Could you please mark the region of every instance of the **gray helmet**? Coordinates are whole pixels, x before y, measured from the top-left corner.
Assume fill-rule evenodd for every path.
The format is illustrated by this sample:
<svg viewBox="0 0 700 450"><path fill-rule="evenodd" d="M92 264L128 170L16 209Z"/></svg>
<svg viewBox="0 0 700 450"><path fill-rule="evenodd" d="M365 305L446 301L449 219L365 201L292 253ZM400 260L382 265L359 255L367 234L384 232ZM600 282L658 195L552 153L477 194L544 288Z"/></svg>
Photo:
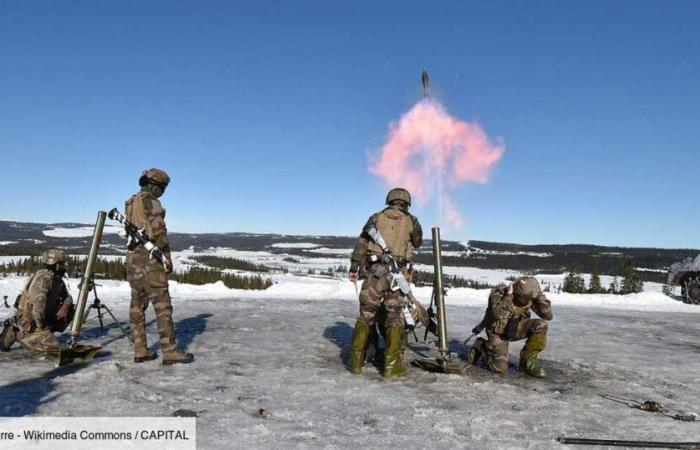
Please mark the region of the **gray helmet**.
<svg viewBox="0 0 700 450"><path fill-rule="evenodd" d="M47 265L54 265L61 262L66 262L66 254L64 250L54 248L44 251L41 256L41 263Z"/></svg>
<svg viewBox="0 0 700 450"><path fill-rule="evenodd" d="M514 282L514 287L513 291L515 295L525 298L529 300L534 300L542 293L539 282L533 277L522 277Z"/></svg>
<svg viewBox="0 0 700 450"><path fill-rule="evenodd" d="M139 180L139 185L144 186L148 184L153 184L160 185L164 189L170 183L170 178L166 172L160 169L155 168L151 168L143 171Z"/></svg>
<svg viewBox="0 0 700 450"><path fill-rule="evenodd" d="M392 188L388 193L386 199L386 204L389 205L395 201L399 200L405 202L409 207L411 204L411 196L408 190L401 188Z"/></svg>

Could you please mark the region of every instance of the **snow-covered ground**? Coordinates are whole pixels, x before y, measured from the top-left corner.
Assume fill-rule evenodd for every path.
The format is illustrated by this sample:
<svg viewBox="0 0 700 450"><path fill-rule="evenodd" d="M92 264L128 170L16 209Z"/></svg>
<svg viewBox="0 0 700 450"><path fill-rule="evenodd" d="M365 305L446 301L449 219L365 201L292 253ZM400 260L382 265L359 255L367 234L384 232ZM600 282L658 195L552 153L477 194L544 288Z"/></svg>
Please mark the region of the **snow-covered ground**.
<svg viewBox="0 0 700 450"><path fill-rule="evenodd" d="M86 226L85 227L67 228L55 228L42 231L45 236L64 238L87 237L93 237L94 227ZM106 225L103 230L103 234L117 234L123 231L123 227Z"/></svg>
<svg viewBox="0 0 700 450"><path fill-rule="evenodd" d="M129 343L113 325L103 337L93 321L85 327L86 340L103 343L106 353L89 366L74 365L59 369L20 350L0 354L3 376L0 385L0 415L141 416L166 416L181 408L197 411L199 448L560 448L555 439L560 436L683 441L700 441L700 423L682 423L660 415L639 411L600 397L606 393L638 400L655 400L674 410L700 413L700 345L697 337L700 309L652 292L631 296L550 295L556 313L542 364L551 371L549 381L531 379L516 370L519 342L511 346L511 371L502 377L474 368L467 377L435 374L412 369L406 381L383 381L372 366L361 377L348 374L343 365L357 309L353 286L346 281L291 276L263 292L232 291L220 285L194 286L171 284L179 343L197 356L195 363L185 366L162 367L158 361L134 365ZM466 349L461 343L481 317L488 292L457 288L448 294L448 328L452 348L462 357ZM129 290L125 283L105 282L98 292L119 318L127 320ZM16 290L23 280L11 277L0 279L0 293ZM156 349L157 335L152 311L148 313L150 341ZM409 358L426 351L424 346L410 345ZM421 287L417 295L425 302L430 290Z"/></svg>

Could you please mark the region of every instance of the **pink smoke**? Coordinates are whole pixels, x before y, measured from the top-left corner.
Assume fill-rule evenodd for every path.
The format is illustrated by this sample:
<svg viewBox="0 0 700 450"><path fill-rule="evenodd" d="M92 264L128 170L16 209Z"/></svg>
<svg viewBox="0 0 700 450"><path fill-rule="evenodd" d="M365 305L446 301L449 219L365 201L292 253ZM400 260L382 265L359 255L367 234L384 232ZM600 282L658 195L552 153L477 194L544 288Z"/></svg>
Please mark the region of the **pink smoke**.
<svg viewBox="0 0 700 450"><path fill-rule="evenodd" d="M391 123L388 138L381 151L378 161L370 166L371 173L382 177L390 187L400 186L409 190L419 202L424 203L437 200L441 220L445 219L452 227L460 227L465 223L448 192L470 182L483 184L488 181L491 170L503 155L504 147L502 143L493 144L478 124L461 121L449 115L437 101L425 99L418 103L396 123Z"/></svg>

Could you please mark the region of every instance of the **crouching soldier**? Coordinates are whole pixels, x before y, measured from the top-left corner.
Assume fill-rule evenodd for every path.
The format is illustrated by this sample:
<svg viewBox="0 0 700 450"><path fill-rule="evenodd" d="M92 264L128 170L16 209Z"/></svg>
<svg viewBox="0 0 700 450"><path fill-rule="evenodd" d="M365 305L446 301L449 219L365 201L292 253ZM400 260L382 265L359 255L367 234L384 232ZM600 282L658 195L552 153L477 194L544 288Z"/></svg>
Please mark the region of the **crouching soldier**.
<svg viewBox="0 0 700 450"><path fill-rule="evenodd" d="M47 352L51 353L59 351L59 343L54 333L64 331L72 321L75 311L72 298L63 280L66 270L66 255L64 251L59 249L50 249L42 254L41 258L42 268L32 275L18 299L17 308L17 320L7 322L0 338L0 350L9 351L16 340L34 352Z"/></svg>
<svg viewBox="0 0 700 450"><path fill-rule="evenodd" d="M490 295L487 308L482 323L472 331L476 334L485 328L488 339L478 338L468 353L467 358L472 365L481 360L487 368L500 374L507 370L509 342L527 339L520 355L520 368L532 377L543 378L547 376L545 369L541 367L537 357L539 353L545 349L547 339L548 323L553 317L551 303L541 291L538 281L532 277L522 277L508 285L502 285L493 289ZM531 308L542 319L530 319Z"/></svg>
<svg viewBox="0 0 700 450"><path fill-rule="evenodd" d="M403 359L405 332L405 325L402 311L406 301L405 294L400 290L391 291L391 277L382 261L383 249L369 236L369 230L374 227L383 238L406 278L411 280L412 270L413 251L422 244L422 228L417 218L408 212L412 198L407 190L400 188L394 188L387 194L386 201L388 207L370 217L360 234L352 255L349 277L352 282L357 281L360 277L365 278L360 293L360 312L352 336L348 370L356 375L361 373L370 336L371 330L375 325L378 311L383 304L386 311L386 317L383 328L385 343L383 376L387 378L405 376L407 372Z"/></svg>

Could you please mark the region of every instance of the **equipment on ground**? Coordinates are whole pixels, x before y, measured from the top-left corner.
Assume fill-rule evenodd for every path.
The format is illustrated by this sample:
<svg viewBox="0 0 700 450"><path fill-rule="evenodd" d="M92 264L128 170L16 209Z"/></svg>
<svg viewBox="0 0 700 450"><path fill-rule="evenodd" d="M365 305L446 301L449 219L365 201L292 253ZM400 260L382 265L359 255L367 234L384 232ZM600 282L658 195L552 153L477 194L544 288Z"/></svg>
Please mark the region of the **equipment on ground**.
<svg viewBox="0 0 700 450"><path fill-rule="evenodd" d="M118 327L123 334L133 343L133 340L129 332L114 315L107 305L104 304L99 298L97 292L97 285L94 281L94 275L87 281L91 286L90 290L93 292L93 302L88 306L84 315L85 319L83 324L95 319L98 320L100 326L100 330L104 335L104 324L105 312L110 316L112 320ZM97 314L93 317L89 317L90 313L94 309ZM80 286L81 290L83 281L82 280Z"/></svg>
<svg viewBox="0 0 700 450"><path fill-rule="evenodd" d="M111 220L115 220L123 225L129 239L135 243L135 245L140 245L149 251L150 257L157 259L163 266L167 273L168 272L172 271L172 264L168 258L164 254L161 249L156 246L144 232L127 220L123 214L121 214L117 208L114 208L108 212L108 216Z"/></svg>
<svg viewBox="0 0 700 450"><path fill-rule="evenodd" d="M686 422L694 422L699 419L697 414L688 412L674 412L667 409L660 403L652 400L640 401L615 395L605 394L601 394L601 397L614 402L619 403L632 408L647 412L657 413L675 420Z"/></svg>
<svg viewBox="0 0 700 450"><path fill-rule="evenodd" d="M594 446L592 445L609 446L629 447L638 448L658 448L681 449L700 450L700 442L671 442L649 441L635 441L625 440L603 439L579 438L560 437L556 440L561 444L572 445L585 445Z"/></svg>

